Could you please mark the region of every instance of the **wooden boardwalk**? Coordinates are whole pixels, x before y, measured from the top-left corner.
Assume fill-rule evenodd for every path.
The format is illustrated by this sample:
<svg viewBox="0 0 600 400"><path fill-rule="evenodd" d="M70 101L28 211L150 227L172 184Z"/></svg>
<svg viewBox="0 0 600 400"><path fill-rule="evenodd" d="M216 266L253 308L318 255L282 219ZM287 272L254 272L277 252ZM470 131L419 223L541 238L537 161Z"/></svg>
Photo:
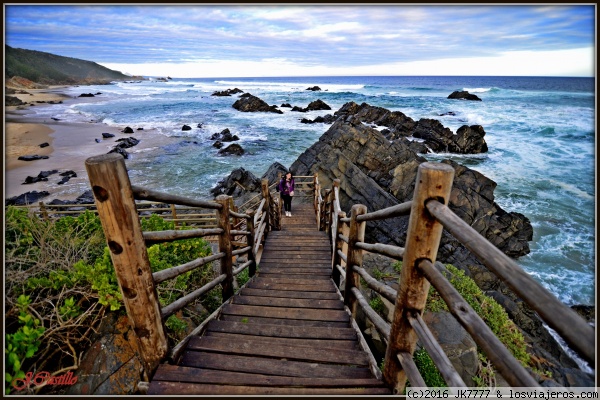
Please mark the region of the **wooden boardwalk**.
<svg viewBox="0 0 600 400"><path fill-rule="evenodd" d="M283 216L282 230L268 233L257 275L225 306L217 319L210 322L202 336L192 337L178 365L160 364L149 387L148 394L161 395L348 395L391 394L390 390L375 378L369 367L368 355L360 347L358 337L331 278L331 249L327 235L316 229L315 214L312 205L294 204L291 218Z"/></svg>

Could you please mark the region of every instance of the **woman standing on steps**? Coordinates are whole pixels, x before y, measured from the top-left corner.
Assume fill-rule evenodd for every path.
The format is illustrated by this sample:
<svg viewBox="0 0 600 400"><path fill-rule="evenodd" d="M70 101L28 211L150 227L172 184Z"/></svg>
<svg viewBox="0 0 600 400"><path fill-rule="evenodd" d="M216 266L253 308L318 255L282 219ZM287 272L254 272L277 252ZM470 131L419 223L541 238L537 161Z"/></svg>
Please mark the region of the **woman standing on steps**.
<svg viewBox="0 0 600 400"><path fill-rule="evenodd" d="M292 172L288 171L285 175L280 181L278 186L278 190L283 201L285 214L286 216L291 217L291 202L294 195L294 180Z"/></svg>

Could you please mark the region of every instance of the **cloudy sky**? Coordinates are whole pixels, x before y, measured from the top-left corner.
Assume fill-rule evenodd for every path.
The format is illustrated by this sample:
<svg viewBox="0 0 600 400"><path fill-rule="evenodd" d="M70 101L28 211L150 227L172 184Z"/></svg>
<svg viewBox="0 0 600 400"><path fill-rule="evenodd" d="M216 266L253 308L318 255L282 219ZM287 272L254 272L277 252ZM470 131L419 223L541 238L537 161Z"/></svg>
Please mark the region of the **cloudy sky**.
<svg viewBox="0 0 600 400"><path fill-rule="evenodd" d="M62 6L5 4L5 43L13 47L49 52L54 54L94 61L109 68L136 75L186 77L314 76L343 75L481 75L504 76L595 76L595 5L400 5L168 5L66 5Z"/></svg>

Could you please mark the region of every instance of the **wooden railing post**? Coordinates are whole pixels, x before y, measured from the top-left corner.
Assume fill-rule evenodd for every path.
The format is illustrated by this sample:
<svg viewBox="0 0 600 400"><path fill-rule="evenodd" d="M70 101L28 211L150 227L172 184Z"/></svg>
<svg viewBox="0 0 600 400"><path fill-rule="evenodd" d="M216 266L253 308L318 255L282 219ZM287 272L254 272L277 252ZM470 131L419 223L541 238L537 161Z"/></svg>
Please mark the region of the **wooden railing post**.
<svg viewBox="0 0 600 400"><path fill-rule="evenodd" d="M367 207L361 204L355 204L351 210L351 216L347 255L345 288L344 301L351 311L353 316L356 317L356 312L357 302L351 290L354 286L360 289L360 276L352 270L354 266L362 267L363 254L363 250L359 249L355 246L357 242L364 242L366 222L357 222L357 216L367 213Z"/></svg>
<svg viewBox="0 0 600 400"><path fill-rule="evenodd" d="M321 207L321 215L320 219L321 221L320 230L325 231L328 235L330 232L330 214L327 213L330 211L329 203L330 205L332 194L332 189L325 189L325 195L323 200L323 204Z"/></svg>
<svg viewBox="0 0 600 400"><path fill-rule="evenodd" d="M333 242L332 267L332 278L337 287L339 288L341 283L341 278L340 273L336 266L338 265L343 266L343 263L339 255L338 251L343 251L343 245L346 243L338 236L342 233L344 224L339 220L342 218L346 218L346 213L342 211L336 217L338 221L335 227L336 230L335 239Z"/></svg>
<svg viewBox="0 0 600 400"><path fill-rule="evenodd" d="M40 201L39 204L41 214L44 220L48 220L49 218L47 210L43 201Z"/></svg>
<svg viewBox="0 0 600 400"><path fill-rule="evenodd" d="M230 223L229 206L230 196L224 195L220 195L215 198L217 203L221 204L222 208L217 210L217 224L218 228L223 229L223 233L219 235L219 252L225 253L225 257L220 260L221 268L221 275L225 274L226 278L222 283L222 297L223 303L234 294L233 287L233 271L232 248L230 229Z"/></svg>
<svg viewBox="0 0 600 400"><path fill-rule="evenodd" d="M138 339L139 348L147 374L150 378L169 349L161 316L161 311L138 215L124 159L121 155L114 153L88 158L85 164L98 212L108 245L126 310L133 329Z"/></svg>
<svg viewBox="0 0 600 400"><path fill-rule="evenodd" d="M448 204L455 170L447 164L426 162L419 166L407 234L405 249L393 319L391 327L390 338L386 351L383 375L384 379L388 385L393 388L396 394L401 394L405 387L406 381L406 375L398 358L398 353L404 353L412 356L417 341L417 337L406 315L411 312L422 314L425 305L430 284L417 267L418 261L426 259L435 264L443 227L436 219L431 216L425 207L427 200L435 199L444 204Z"/></svg>
<svg viewBox="0 0 600 400"><path fill-rule="evenodd" d="M314 210L316 211L318 208L318 185L319 183L318 178L318 174L316 171L313 177L313 202Z"/></svg>
<svg viewBox="0 0 600 400"><path fill-rule="evenodd" d="M271 200L270 196L269 189L268 179L265 178L261 180L261 191L262 195L266 202L263 208L263 212L268 213L265 219L266 227L264 232L267 233L270 229L272 221L271 210Z"/></svg>
<svg viewBox="0 0 600 400"><path fill-rule="evenodd" d="M176 204L170 204L170 207L173 219L174 224L174 228L176 231L178 226L177 215L175 205Z"/></svg>
<svg viewBox="0 0 600 400"><path fill-rule="evenodd" d="M247 237L247 244L252 247L248 253L248 260L252 262L249 267L249 276L252 277L256 274L256 259L254 251L255 230L254 221L254 217L255 211L251 210L246 214L250 217L247 220L247 230L251 233Z"/></svg>

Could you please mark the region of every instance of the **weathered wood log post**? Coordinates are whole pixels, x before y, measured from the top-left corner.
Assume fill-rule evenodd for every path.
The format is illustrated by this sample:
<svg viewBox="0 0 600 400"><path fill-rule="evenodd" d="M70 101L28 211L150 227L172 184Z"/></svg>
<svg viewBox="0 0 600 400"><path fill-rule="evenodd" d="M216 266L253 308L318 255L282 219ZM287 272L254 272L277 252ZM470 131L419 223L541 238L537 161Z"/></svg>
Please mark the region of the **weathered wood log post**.
<svg viewBox="0 0 600 400"><path fill-rule="evenodd" d="M332 195L332 189L326 189L322 207L321 208L321 218L320 216L321 223L320 230L325 231L328 235L330 232L330 214L328 214L330 211L330 206Z"/></svg>
<svg viewBox="0 0 600 400"><path fill-rule="evenodd" d="M247 214L249 218L247 218L247 230L251 233L247 237L247 244L252 247L248 253L248 260L252 262L249 267L249 276L252 277L256 274L256 257L254 251L255 230L254 221L255 210L250 210Z"/></svg>
<svg viewBox="0 0 600 400"><path fill-rule="evenodd" d="M169 349L164 327L161 317L161 311L138 215L123 156L115 153L87 158L85 164L98 212L108 245L126 310L132 327L137 337L140 351L146 372L150 378Z"/></svg>
<svg viewBox="0 0 600 400"><path fill-rule="evenodd" d="M319 173L315 172L313 178L313 202L314 210L317 210L318 208L318 203L317 205L318 199L318 187L319 183L318 178L318 174Z"/></svg>
<svg viewBox="0 0 600 400"><path fill-rule="evenodd" d="M43 219L47 221L49 218L49 216L47 210L43 201L40 201L39 204L41 214L43 218Z"/></svg>
<svg viewBox="0 0 600 400"><path fill-rule="evenodd" d="M412 356L417 340L417 336L407 318L407 313L412 312L422 313L425 305L430 284L417 267L418 261L426 259L435 264L443 227L436 219L431 216L425 207L427 200L435 199L444 204L448 204L455 170L448 164L426 162L419 166L409 222L398 291L390 335L390 340L387 347L383 375L384 379L388 385L393 388L395 393L402 393L406 383L406 375L398 358L398 353L403 353Z"/></svg>
<svg viewBox="0 0 600 400"><path fill-rule="evenodd" d="M265 204L262 211L267 213L265 220L266 227L264 231L266 235L270 231L270 227L272 222L271 207L271 201L268 184L268 179L261 179L261 191L262 195L265 200Z"/></svg>
<svg viewBox="0 0 600 400"><path fill-rule="evenodd" d="M351 311L353 316L356 317L356 312L357 302L351 290L354 286L360 289L360 276L352 270L354 266L362 267L363 254L363 250L359 249L355 246L357 242L364 242L366 223L357 221L357 216L365 214L367 210L366 206L359 204L355 204L351 209L350 226L347 255L345 288L344 301Z"/></svg>
<svg viewBox="0 0 600 400"><path fill-rule="evenodd" d="M332 258L332 278L337 287L339 288L341 283L341 275L339 271L336 266L339 265L343 267L343 262L338 252L343 250L343 245L346 243L339 237L343 232L343 228L344 224L339 220L342 218L346 218L346 213L342 211L336 216L338 221L335 227L336 232L335 237L333 244L334 244Z"/></svg>
<svg viewBox="0 0 600 400"><path fill-rule="evenodd" d="M225 253L225 257L220 260L221 268L220 273L226 275L225 279L222 283L222 299L224 302L234 294L233 285L233 271L232 248L230 228L230 216L229 212L230 196L224 195L220 195L216 197L215 201L223 207L217 210L217 224L218 228L223 229L223 233L219 235L219 252Z"/></svg>
<svg viewBox="0 0 600 400"><path fill-rule="evenodd" d="M174 225L174 230L177 230L178 226L177 215L176 211L175 204L170 204L170 207L173 219Z"/></svg>

